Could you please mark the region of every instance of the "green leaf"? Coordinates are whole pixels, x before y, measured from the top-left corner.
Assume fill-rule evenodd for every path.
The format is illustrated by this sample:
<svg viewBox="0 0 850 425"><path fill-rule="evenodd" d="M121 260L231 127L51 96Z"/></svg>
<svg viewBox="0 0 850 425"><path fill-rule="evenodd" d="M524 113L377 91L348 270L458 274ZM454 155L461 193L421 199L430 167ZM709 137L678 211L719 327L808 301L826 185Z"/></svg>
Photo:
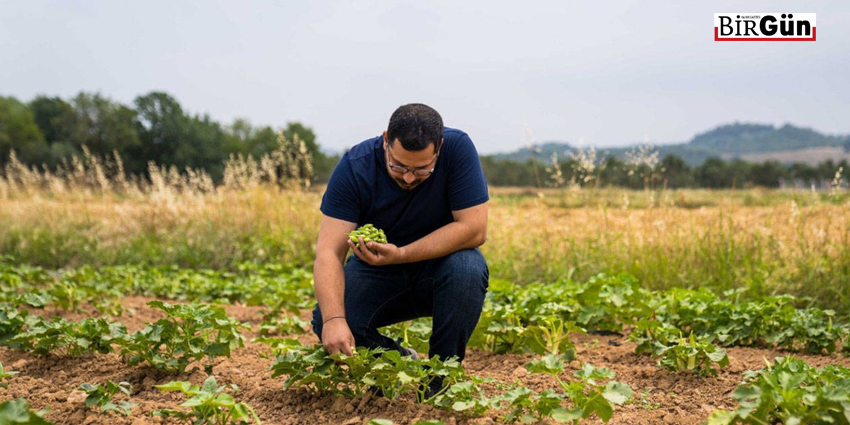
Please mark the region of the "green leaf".
<svg viewBox="0 0 850 425"><path fill-rule="evenodd" d="M582 409L578 408L568 410L562 407L558 407L551 412L552 419L560 423L576 421L580 420L582 417Z"/></svg>
<svg viewBox="0 0 850 425"><path fill-rule="evenodd" d="M738 415L734 412L719 410L715 410L717 411L712 412L708 419L708 425L732 425L735 421Z"/></svg>
<svg viewBox="0 0 850 425"><path fill-rule="evenodd" d="M462 411L475 407L476 403L473 401L458 401L452 404L452 409L456 411Z"/></svg>
<svg viewBox="0 0 850 425"><path fill-rule="evenodd" d="M634 391L626 384L615 381L609 381L607 384L602 394L605 399L614 404L621 405L624 403L633 395Z"/></svg>
<svg viewBox="0 0 850 425"><path fill-rule="evenodd" d="M412 382L416 380L416 378L411 377L406 373L403 371L399 372L398 372L397 376L399 380L402 384L406 384Z"/></svg>
<svg viewBox="0 0 850 425"><path fill-rule="evenodd" d="M613 415L613 408L609 402L600 394L595 394L594 396L588 399L586 404L583 407L583 417L585 418L589 417L591 413L595 413L602 421L607 423Z"/></svg>
<svg viewBox="0 0 850 425"><path fill-rule="evenodd" d="M180 381L172 381L168 383L163 385L153 385L162 391L180 391L185 394L189 394L188 393L192 385L190 382Z"/></svg>

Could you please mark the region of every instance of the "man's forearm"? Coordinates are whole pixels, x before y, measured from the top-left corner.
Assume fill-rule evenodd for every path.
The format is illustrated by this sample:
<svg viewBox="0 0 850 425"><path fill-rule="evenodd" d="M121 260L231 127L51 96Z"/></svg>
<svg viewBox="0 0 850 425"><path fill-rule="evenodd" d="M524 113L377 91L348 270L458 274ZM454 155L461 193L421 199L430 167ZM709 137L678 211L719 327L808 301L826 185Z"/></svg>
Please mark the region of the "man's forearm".
<svg viewBox="0 0 850 425"><path fill-rule="evenodd" d="M427 260L444 256L463 249L469 249L477 247L484 243L484 236L476 229L463 223L455 221L440 228L420 239L408 245L401 247L403 262L408 263Z"/></svg>
<svg viewBox="0 0 850 425"><path fill-rule="evenodd" d="M323 320L327 320L333 317L345 315L344 300L344 274L342 264L339 260L334 257L324 256L317 256L314 266L314 278L315 294Z"/></svg>

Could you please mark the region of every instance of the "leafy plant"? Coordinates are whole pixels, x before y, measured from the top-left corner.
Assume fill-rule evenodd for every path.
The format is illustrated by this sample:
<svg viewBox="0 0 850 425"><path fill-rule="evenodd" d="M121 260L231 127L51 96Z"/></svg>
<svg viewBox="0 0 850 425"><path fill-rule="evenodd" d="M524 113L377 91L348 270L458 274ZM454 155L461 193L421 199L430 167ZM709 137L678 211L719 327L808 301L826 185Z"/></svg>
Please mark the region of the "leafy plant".
<svg viewBox="0 0 850 425"><path fill-rule="evenodd" d="M497 407L500 397L487 397L484 393L480 386L482 383L491 382L493 379L482 379L475 376L468 376L468 380L455 383L449 386L445 392L434 397L432 404L439 407L445 408L449 408L455 411L464 412L474 415L480 415L493 408Z"/></svg>
<svg viewBox="0 0 850 425"><path fill-rule="evenodd" d="M12 345L9 341L22 332L27 322L28 313L27 310L18 310L14 305L6 303L0 303L0 344L7 345Z"/></svg>
<svg viewBox="0 0 850 425"><path fill-rule="evenodd" d="M636 345L635 354L654 353L656 348L656 344L660 344L666 346L678 343L681 337L681 331L668 323L650 319L642 319L638 321L629 337Z"/></svg>
<svg viewBox="0 0 850 425"><path fill-rule="evenodd" d="M740 301L742 289L724 292L727 300L704 288L697 291L678 288L659 294L653 305L657 320L667 323L681 330L686 334L692 332L699 337L706 337L726 346L778 346L790 350L804 350L814 354L834 352L843 333L841 327L833 325L835 311L815 308L798 309L793 304L800 301L790 295L768 296L748 301Z"/></svg>
<svg viewBox="0 0 850 425"><path fill-rule="evenodd" d="M529 346L531 350L540 355L547 354L557 355L562 354L571 361L576 358L575 344L570 340L570 333L586 333L584 329L579 327L572 321L565 322L559 318L549 316L541 320L541 324L529 327Z"/></svg>
<svg viewBox="0 0 850 425"><path fill-rule="evenodd" d="M7 383L1 382L5 379L15 375L19 373L15 371L5 371L2 362L0 362L0 387L5 388L9 387Z"/></svg>
<svg viewBox="0 0 850 425"><path fill-rule="evenodd" d="M287 390L295 385L307 387L312 384L317 391L339 391L345 394L359 394L357 389L362 388L356 382L352 391L347 384L349 380L342 369L329 357L327 352L321 344L317 344L312 347L294 346L286 346L281 349L271 367L273 377L288 375L284 383L283 389Z"/></svg>
<svg viewBox="0 0 850 425"><path fill-rule="evenodd" d="M526 364L527 370L531 373L543 373L552 376L564 392L562 396L548 390L535 398L526 395L524 391L517 390L518 399L531 401L527 406L535 413L538 418L542 416L550 416L557 421L562 422L572 421L577 424L580 419L587 418L595 414L604 422L608 422L613 415L613 405L623 405L634 393L628 385L615 381L608 381L604 386L597 381L608 380L615 378L614 372L606 368L597 368L587 363L578 371L573 374L579 380L569 381L563 381L559 377L565 366L564 359L555 355L548 355ZM555 402L561 399L569 399L573 408L567 409ZM516 400L510 400L511 404L516 404Z"/></svg>
<svg viewBox="0 0 850 425"><path fill-rule="evenodd" d="M122 354L129 354L128 362L132 365L145 361L160 370L184 372L191 363L202 360L206 356L211 360L216 357L223 356L229 357L233 348L244 346L244 339L239 329L250 329L247 325L242 324L227 316L223 308L204 304L180 304L174 305L160 301L150 301L147 305L164 311L167 316L135 333L126 340L122 349ZM205 369L209 374L213 366L207 365Z"/></svg>
<svg viewBox="0 0 850 425"><path fill-rule="evenodd" d="M454 357L443 361L437 356L427 359L413 359L407 356L402 356L398 351L392 350L383 352L379 357L371 356L375 360L369 364L364 362L365 373L350 369L354 377L362 376L361 382L380 388L386 397L393 399L404 393L409 392L414 394L419 402L426 403L432 403L436 397L446 391L447 387L466 378L465 374L461 365ZM429 396L425 392L434 381L440 381L444 387L441 391ZM351 358L343 355L330 356L345 362ZM368 353L357 353L361 356Z"/></svg>
<svg viewBox="0 0 850 425"><path fill-rule="evenodd" d="M432 326L431 321L427 318L420 318L409 321L401 322L381 329L387 336L398 339L403 346L411 348L418 352L423 353L429 352L430 345L429 341L432 333Z"/></svg>
<svg viewBox="0 0 850 425"><path fill-rule="evenodd" d="M78 356L88 353L100 353L105 354L113 351L112 343L122 341L126 336L126 329L122 323L112 322L105 318L88 318L78 322L70 322L62 318L55 318L49 321L37 316L28 316L26 320L26 331L22 331L7 341L9 347L24 349L40 355L46 355L52 353Z"/></svg>
<svg viewBox="0 0 850 425"><path fill-rule="evenodd" d="M720 369L729 365L729 361L726 350L716 347L712 344L704 340L697 340L692 333L689 338L680 338L679 344L666 346L659 343L656 344L655 355L663 357L658 364L670 370L677 371L689 370L703 376L712 375L716 376L718 372L711 364L717 364Z"/></svg>
<svg viewBox="0 0 850 425"><path fill-rule="evenodd" d="M29 404L24 399L20 398L16 400L10 400L0 403L0 424L5 425L54 425L43 419L42 416L46 411L33 412L29 410Z"/></svg>
<svg viewBox="0 0 850 425"><path fill-rule="evenodd" d="M62 274L61 279L51 283L47 292L55 304L65 310L78 311L81 303L88 302L96 308L99 312L118 316L124 311L119 299L125 295L119 286L113 285L108 281L104 280L98 272L88 265L77 269L71 270Z"/></svg>
<svg viewBox="0 0 850 425"><path fill-rule="evenodd" d="M816 370L799 359L791 357L778 357L773 365L769 364L760 371L746 373L744 382L733 392L732 397L738 401L739 407L732 411L719 410L712 413L708 420L709 425L756 424L760 425L773 423L794 424L847 424L850 419L850 369L832 364Z"/></svg>
<svg viewBox="0 0 850 425"><path fill-rule="evenodd" d="M171 409L157 409L151 415L167 418L172 417L182 420L189 421L193 424L198 425L261 424L260 420L253 409L245 402L236 402L231 395L238 392L238 386L231 384L219 387L214 376L209 376L201 386L196 385L183 381L173 381L163 385L154 385L163 392L174 391L181 391L188 399L179 407L189 407L190 411L183 411Z"/></svg>
<svg viewBox="0 0 850 425"><path fill-rule="evenodd" d="M85 383L80 386L81 390L88 394L85 403L87 407L99 406L101 413L119 412L125 415L130 415L132 407L137 403L123 401L116 404L112 401L112 397L120 391L129 396L132 391L132 386L127 382L121 382L117 384L111 381L107 380L104 386Z"/></svg>
<svg viewBox="0 0 850 425"><path fill-rule="evenodd" d="M289 375L284 384L284 391L296 385L308 387L312 385L317 391L327 391L349 397L357 397L370 388L379 389L386 398L394 399L405 393L413 393L420 402L434 403L438 396L446 392L448 387L467 378L460 364L456 359L441 360L438 356L428 359L413 359L394 350L357 348L354 356L348 356L341 354L329 355L319 343L311 347L290 347L282 350L272 365L273 377ZM426 398L426 390L430 384L438 379L442 380L445 387L443 391Z"/></svg>
<svg viewBox="0 0 850 425"><path fill-rule="evenodd" d="M308 323L295 316L274 316L265 318L260 327L260 334L265 336L272 335L281 335L304 334L309 325Z"/></svg>

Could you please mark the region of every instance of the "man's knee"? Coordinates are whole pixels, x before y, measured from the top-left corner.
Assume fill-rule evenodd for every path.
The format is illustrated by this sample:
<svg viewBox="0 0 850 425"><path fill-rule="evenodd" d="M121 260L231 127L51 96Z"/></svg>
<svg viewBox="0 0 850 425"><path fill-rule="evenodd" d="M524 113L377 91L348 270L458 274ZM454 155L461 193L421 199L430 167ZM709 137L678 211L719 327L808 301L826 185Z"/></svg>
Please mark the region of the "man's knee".
<svg viewBox="0 0 850 425"><path fill-rule="evenodd" d="M443 265L447 276L453 280L464 281L479 281L486 284L489 279L489 270L483 255L476 249L465 249L449 254L446 258Z"/></svg>
<svg viewBox="0 0 850 425"><path fill-rule="evenodd" d="M441 293L461 303L468 303L467 308L478 308L483 302L489 283L489 272L486 262L480 252L474 249L467 249L450 254L444 261L441 267L439 280L442 287Z"/></svg>

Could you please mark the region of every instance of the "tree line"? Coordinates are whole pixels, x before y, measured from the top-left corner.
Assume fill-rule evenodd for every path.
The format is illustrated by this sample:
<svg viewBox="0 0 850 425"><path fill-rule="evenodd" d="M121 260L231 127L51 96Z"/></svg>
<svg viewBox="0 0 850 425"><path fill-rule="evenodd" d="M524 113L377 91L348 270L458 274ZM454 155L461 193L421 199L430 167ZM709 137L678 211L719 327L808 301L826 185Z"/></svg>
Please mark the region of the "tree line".
<svg viewBox="0 0 850 425"><path fill-rule="evenodd" d="M21 163L54 169L74 156L81 157L86 149L92 154L101 157L121 156L126 174L142 175L147 173L149 160L161 165L205 170L217 183L223 178L224 162L232 155L259 158L277 148L279 131L288 139L299 137L312 156L315 179L321 181L328 178L338 158L329 158L320 151L313 130L298 122L290 122L278 129L267 126L254 126L246 119L236 119L231 125L224 125L205 115L187 113L175 98L167 93L155 91L135 98L131 106L110 99L98 93L81 92L69 100L41 95L26 104L12 97L0 97L0 170L8 161L13 150Z"/></svg>
<svg viewBox="0 0 850 425"><path fill-rule="evenodd" d="M835 181L837 185L850 169L846 159L836 162L829 160L814 166L799 162L790 164L771 161L757 163L736 159L727 161L716 157L708 159L699 166L690 166L681 158L675 155L667 155L656 163L635 163L612 156L601 159L591 167L578 159L570 158L558 163L561 174L559 178L551 160L545 161L540 159L523 161L501 160L486 156L481 156L481 164L489 184L495 186L517 186L538 187L565 186L571 184L582 186L594 185L599 187L612 186L640 189L648 187L725 189L730 188L746 188L758 186L771 188L786 187L809 188L813 185L820 189L826 188Z"/></svg>
<svg viewBox="0 0 850 425"><path fill-rule="evenodd" d="M81 92L69 100L41 95L26 103L13 98L0 96L0 171L9 160L12 150L22 163L53 170L74 156L81 157L86 149L92 154L102 157L121 156L126 174L146 175L149 162L183 170L188 168L205 170L217 184L221 182L226 161L232 154L258 159L279 147L279 134L288 139L297 138L303 142L313 161L313 180L318 183L326 182L340 156L327 156L321 152L312 129L298 122L290 122L277 129L267 126L255 126L245 119L237 119L227 126L213 120L208 115L190 114L169 93L154 91L134 98L132 105L124 105L99 94ZM691 167L680 157L670 154L659 160L657 152L636 149L637 154L624 160L613 156L597 159L594 152L580 152L561 161L556 158L515 161L482 156L480 160L489 184L495 186L614 186L638 189L650 187L687 188L729 188L797 186L807 187L828 185L843 170L850 170L846 159L839 162L828 161L815 166L802 163L785 164L773 161L759 163L711 158L699 166Z"/></svg>

